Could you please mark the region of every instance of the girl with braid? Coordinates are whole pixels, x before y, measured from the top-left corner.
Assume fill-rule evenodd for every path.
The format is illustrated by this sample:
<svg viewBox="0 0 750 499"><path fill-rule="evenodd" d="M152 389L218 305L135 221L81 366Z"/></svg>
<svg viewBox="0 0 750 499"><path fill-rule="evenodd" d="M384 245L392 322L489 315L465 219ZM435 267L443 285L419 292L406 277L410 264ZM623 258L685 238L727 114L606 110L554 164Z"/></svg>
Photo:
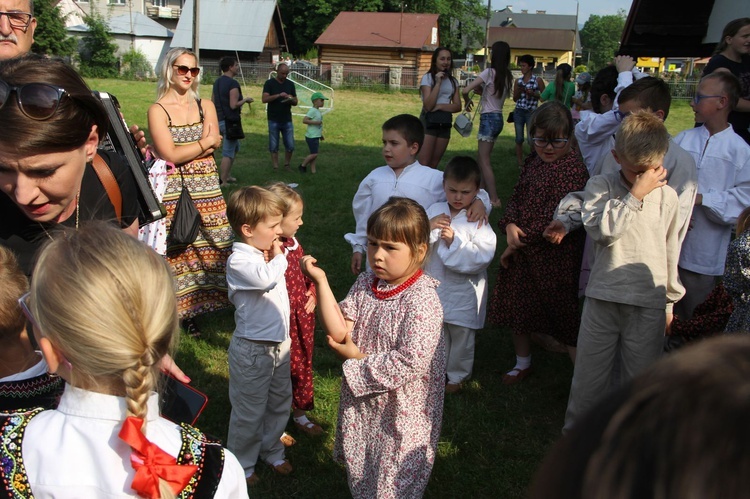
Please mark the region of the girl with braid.
<svg viewBox="0 0 750 499"><path fill-rule="evenodd" d="M233 455L189 425L180 426L159 416L158 361L175 346L179 326L172 274L164 260L147 246L114 227L95 222L48 243L39 256L29 294L19 299L51 372L68 382L56 410L33 409L0 414L0 474L5 485L21 496L68 498L81 497L146 497L150 498L247 497L243 470Z"/></svg>

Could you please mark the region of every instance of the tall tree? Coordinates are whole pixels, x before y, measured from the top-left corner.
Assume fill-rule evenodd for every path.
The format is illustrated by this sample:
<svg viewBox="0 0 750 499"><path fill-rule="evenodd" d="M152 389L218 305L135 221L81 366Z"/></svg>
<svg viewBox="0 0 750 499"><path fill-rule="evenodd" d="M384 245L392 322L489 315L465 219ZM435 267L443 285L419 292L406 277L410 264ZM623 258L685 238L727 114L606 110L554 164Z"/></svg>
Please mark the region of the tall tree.
<svg viewBox="0 0 750 499"><path fill-rule="evenodd" d="M83 37L82 49L80 55L81 62L80 71L83 76L100 78L113 77L118 75L118 60L115 54L118 46L113 42L113 37L109 32L108 25L100 14L95 12L84 18L88 30Z"/></svg>
<svg viewBox="0 0 750 499"><path fill-rule="evenodd" d="M32 46L32 51L39 54L44 54L52 56L67 56L72 55L75 51L77 46L77 42L75 38L68 36L65 25L65 20L59 7L56 0L34 0L34 14L37 19L37 26L34 35L35 42Z"/></svg>
<svg viewBox="0 0 750 499"><path fill-rule="evenodd" d="M582 63L587 65L590 70L601 69L611 62L618 50L626 18L626 12L620 9L616 15L609 15L603 16L591 15L580 32L583 59Z"/></svg>

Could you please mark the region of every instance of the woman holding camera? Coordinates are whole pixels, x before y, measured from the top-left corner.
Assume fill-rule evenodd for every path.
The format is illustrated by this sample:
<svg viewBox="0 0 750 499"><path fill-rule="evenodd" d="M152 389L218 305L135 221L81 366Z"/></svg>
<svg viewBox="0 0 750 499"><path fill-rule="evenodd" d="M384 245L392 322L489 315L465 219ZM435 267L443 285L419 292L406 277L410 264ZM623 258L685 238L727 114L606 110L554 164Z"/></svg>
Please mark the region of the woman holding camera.
<svg viewBox="0 0 750 499"><path fill-rule="evenodd" d="M225 266L233 241L233 234L226 216L226 205L219 186L219 174L212 154L221 144L216 110L211 100L198 98L199 69L195 54L188 49L177 47L168 52L161 68L157 91L157 101L148 110L149 127L155 149L159 157L176 166L168 175L166 190L163 200L167 213L167 258L177 281L178 309L183 328L193 336L201 335L194 320L197 315L229 307L225 271ZM195 207L200 214L200 228L196 239L192 243L176 242L170 237L175 219L175 212L183 187L187 188Z"/></svg>
<svg viewBox="0 0 750 499"><path fill-rule="evenodd" d="M420 118L425 129L424 141L418 156L419 162L426 166L437 168L450 140L452 124L452 114L461 111L461 104L458 83L451 73L452 69L452 57L449 49L439 46L432 54L430 69L422 78L420 84L420 90L423 106Z"/></svg>

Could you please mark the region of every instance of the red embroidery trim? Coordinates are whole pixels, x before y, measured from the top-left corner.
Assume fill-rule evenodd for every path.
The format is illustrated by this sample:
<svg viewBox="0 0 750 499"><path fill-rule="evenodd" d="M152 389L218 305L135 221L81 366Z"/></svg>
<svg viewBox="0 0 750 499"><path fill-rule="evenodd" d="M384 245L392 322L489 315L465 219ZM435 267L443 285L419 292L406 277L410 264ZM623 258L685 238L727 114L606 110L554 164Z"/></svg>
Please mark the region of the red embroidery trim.
<svg viewBox="0 0 750 499"><path fill-rule="evenodd" d="M375 277L372 283L371 289L376 298L383 300L394 296L400 293L414 284L419 277L424 273L419 268L412 276L401 284L389 290L378 290L379 277Z"/></svg>

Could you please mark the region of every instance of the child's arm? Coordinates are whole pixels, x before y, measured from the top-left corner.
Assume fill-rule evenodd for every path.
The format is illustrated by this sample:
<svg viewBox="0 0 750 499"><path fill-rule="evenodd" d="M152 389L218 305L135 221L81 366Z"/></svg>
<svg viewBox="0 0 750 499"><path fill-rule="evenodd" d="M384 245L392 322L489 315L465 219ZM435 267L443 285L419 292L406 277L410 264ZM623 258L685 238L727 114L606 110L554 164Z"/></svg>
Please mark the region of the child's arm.
<svg viewBox="0 0 750 499"><path fill-rule="evenodd" d="M467 219L471 222L479 222L480 228L483 224L487 223L489 214L491 212L492 206L490 202L489 196L486 190L480 189L477 194L476 198L472 203L467 211ZM445 195L443 191L443 199Z"/></svg>
<svg viewBox="0 0 750 499"><path fill-rule="evenodd" d="M338 343L342 343L351 331L354 323L352 321L345 319L329 285L325 272L314 264L318 261L310 255L305 255L300 260L300 267L303 273L312 280L316 287L317 292L318 308L323 328L331 339Z"/></svg>
<svg viewBox="0 0 750 499"><path fill-rule="evenodd" d="M272 289L276 286L279 279L283 277L287 267L287 260L281 249L281 244L277 239L272 250L272 258L266 263L252 261L239 254L233 254L227 262L227 282L230 287L235 290L260 290L267 291Z"/></svg>
<svg viewBox="0 0 750 499"><path fill-rule="evenodd" d="M666 320L665 334L671 334L671 325L673 318L673 305L685 296L685 289L680 281L678 273L678 264L681 246L681 241L680 237L681 225L680 209L679 204L676 204L668 223L666 232L667 236L666 241L667 273L666 308L665 306ZM677 194L672 191L672 195Z"/></svg>
<svg viewBox="0 0 750 499"><path fill-rule="evenodd" d="M397 343L391 351L372 353L361 359L351 359L344 362L342 367L344 378L354 396L358 397L391 391L406 385L428 373L433 363L437 361L436 355L444 355L443 351L438 348L441 342L443 322L442 307L436 292L432 289L428 296L414 294L412 299L405 301L404 306L407 312L399 327Z"/></svg>
<svg viewBox="0 0 750 499"><path fill-rule="evenodd" d="M716 223L724 225L732 225L736 223L737 218L746 207L750 206L750 154L744 164L740 165L735 165L736 170L735 185L724 191L713 191L698 193L695 200L695 206L703 205L705 209L705 213L710 220Z"/></svg>
<svg viewBox="0 0 750 499"><path fill-rule="evenodd" d="M356 226L354 233L346 233L345 240L352 245L353 253L351 261L351 269L352 273L357 274L361 271L361 267L363 256L366 251L367 238L366 234L367 220L372 212L372 186L370 182L371 175L368 175L360 184L358 189L352 201L352 208Z"/></svg>
<svg viewBox="0 0 750 499"><path fill-rule="evenodd" d="M463 235L454 231L448 226L453 236L450 245L442 243L437 246L437 255L446 267L455 272L465 274L476 274L486 269L493 260L495 252L497 239L493 230L489 226L485 225L475 230L474 234Z"/></svg>
<svg viewBox="0 0 750 499"><path fill-rule="evenodd" d="M465 102L465 111L471 111L473 104L472 98L469 95L472 90L474 90L485 83L481 77L477 76L474 80L462 89L463 98Z"/></svg>

